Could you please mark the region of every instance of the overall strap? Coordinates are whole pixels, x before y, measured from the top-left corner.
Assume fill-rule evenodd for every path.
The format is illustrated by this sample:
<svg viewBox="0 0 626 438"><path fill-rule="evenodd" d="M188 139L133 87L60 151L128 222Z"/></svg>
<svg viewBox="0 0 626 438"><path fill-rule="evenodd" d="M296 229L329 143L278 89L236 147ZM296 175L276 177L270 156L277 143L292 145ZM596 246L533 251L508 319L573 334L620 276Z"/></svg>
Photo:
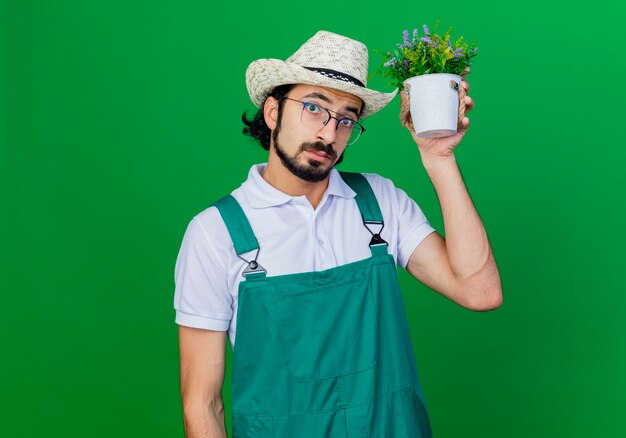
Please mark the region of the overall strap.
<svg viewBox="0 0 626 438"><path fill-rule="evenodd" d="M265 270L256 262L260 248L257 240L246 216L242 208L232 195L227 195L212 204L217 208L225 223L233 243L236 255L249 265L243 273L244 277L253 273L261 273L265 274ZM257 251L255 258L251 261L243 259L240 255L255 250Z"/></svg>
<svg viewBox="0 0 626 438"><path fill-rule="evenodd" d="M372 239L369 245L373 248L378 245L387 245L380 235L384 226L384 220L378 202L370 185L366 178L361 173L343 172L339 172L342 178L356 193L356 201L363 220L364 225L372 235ZM373 232L368 225L381 225L381 227L377 232Z"/></svg>

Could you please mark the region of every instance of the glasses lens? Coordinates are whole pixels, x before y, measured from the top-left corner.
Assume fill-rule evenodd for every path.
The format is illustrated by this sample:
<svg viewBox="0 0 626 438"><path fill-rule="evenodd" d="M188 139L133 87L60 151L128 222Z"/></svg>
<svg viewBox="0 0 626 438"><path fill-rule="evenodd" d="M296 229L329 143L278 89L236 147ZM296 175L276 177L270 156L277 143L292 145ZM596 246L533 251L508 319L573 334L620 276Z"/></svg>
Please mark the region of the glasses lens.
<svg viewBox="0 0 626 438"><path fill-rule="evenodd" d="M303 107L301 117L301 121L304 126L309 129L315 130L319 130L326 124L330 117L330 113L325 109L314 103L307 102L303 103Z"/></svg>
<svg viewBox="0 0 626 438"><path fill-rule="evenodd" d="M337 135L338 140L344 142L348 145L352 144L357 141L364 129L357 123L348 118L341 118L338 120L326 109L314 103L304 102L301 117L302 125L307 128L316 131L320 129L332 119L336 123Z"/></svg>
<svg viewBox="0 0 626 438"><path fill-rule="evenodd" d="M357 123L355 122L349 136L347 143L347 145L350 145L356 142L360 137L363 131L362 127Z"/></svg>

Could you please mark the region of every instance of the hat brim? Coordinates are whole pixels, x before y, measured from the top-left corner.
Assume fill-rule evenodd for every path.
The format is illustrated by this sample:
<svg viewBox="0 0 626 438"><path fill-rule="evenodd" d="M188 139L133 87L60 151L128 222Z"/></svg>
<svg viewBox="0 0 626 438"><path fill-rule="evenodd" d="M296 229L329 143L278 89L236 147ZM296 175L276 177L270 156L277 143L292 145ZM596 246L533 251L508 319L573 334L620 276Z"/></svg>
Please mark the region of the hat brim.
<svg viewBox="0 0 626 438"><path fill-rule="evenodd" d="M297 64L275 59L260 59L251 63L246 72L246 84L251 100L257 107L261 106L275 87L288 84L304 84L315 85L340 90L355 95L363 100L364 106L360 118L365 118L381 110L394 98L398 91L397 89L390 93L384 93L339 80L330 78L307 69Z"/></svg>

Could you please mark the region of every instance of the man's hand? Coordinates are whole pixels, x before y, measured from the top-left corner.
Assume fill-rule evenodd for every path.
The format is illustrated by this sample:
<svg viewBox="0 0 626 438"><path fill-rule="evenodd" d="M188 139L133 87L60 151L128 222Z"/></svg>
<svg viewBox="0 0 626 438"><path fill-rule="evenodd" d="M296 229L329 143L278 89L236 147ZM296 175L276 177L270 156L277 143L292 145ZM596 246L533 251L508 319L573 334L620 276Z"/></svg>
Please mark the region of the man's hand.
<svg viewBox="0 0 626 438"><path fill-rule="evenodd" d="M460 84L459 93L459 117L457 133L448 137L430 139L417 136L415 132L411 117L410 111L409 94L404 90L400 92L401 102L400 118L401 122L411 133L414 140L418 146L422 159L424 163L441 158L446 158L452 156L454 150L463 138L469 127L469 120L466 116L474 107L474 101L469 95L470 86L467 81L462 80ZM462 76L463 80L469 74L469 68L466 68Z"/></svg>

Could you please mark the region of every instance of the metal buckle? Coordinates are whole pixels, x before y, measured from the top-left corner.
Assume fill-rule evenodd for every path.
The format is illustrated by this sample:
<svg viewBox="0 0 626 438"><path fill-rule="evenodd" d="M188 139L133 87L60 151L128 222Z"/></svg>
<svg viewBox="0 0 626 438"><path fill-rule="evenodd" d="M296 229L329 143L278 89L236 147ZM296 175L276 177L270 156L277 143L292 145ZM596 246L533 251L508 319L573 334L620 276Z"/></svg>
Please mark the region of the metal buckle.
<svg viewBox="0 0 626 438"><path fill-rule="evenodd" d="M383 245L389 244L381 237L381 233L384 228L384 221L363 221L363 222L366 229L372 234L372 238L368 246ZM381 225L381 228L376 233L371 230L368 225Z"/></svg>
<svg viewBox="0 0 626 438"><path fill-rule="evenodd" d="M372 238L369 244L370 248L371 246L380 245L387 245L387 242L379 235L381 234L373 234Z"/></svg>
<svg viewBox="0 0 626 438"><path fill-rule="evenodd" d="M250 261L247 267L243 272L242 274L245 278L247 274L259 273L267 273L267 271L260 265L254 260Z"/></svg>
<svg viewBox="0 0 626 438"><path fill-rule="evenodd" d="M242 273L242 276L245 277L249 274L264 273L268 272L256 261L260 252L260 248L258 248L253 260L249 261L238 255L236 256L249 265L246 268Z"/></svg>

